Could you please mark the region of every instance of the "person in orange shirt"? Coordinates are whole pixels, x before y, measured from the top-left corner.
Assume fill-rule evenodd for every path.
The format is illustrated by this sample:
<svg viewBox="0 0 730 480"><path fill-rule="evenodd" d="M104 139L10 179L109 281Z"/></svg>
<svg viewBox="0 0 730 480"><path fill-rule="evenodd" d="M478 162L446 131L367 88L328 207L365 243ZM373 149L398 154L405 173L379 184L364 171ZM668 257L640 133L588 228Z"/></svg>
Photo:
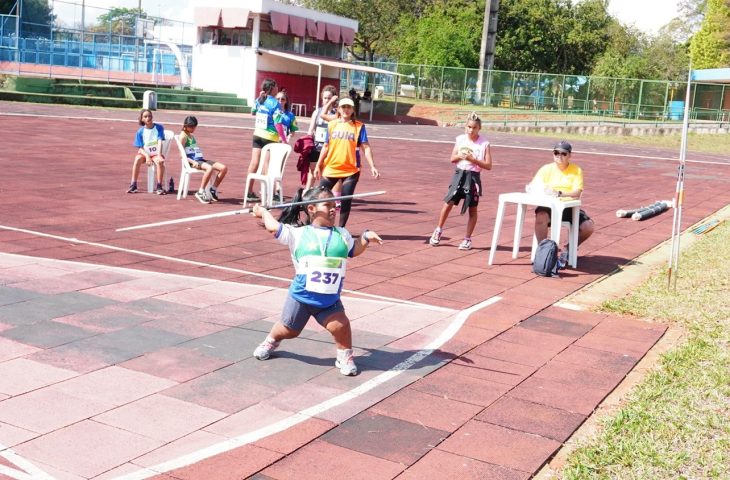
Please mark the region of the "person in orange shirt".
<svg viewBox="0 0 730 480"><path fill-rule="evenodd" d="M336 119L329 122L325 142L315 169L315 176L321 180L318 186L332 189L337 182L342 180L342 196L353 195L360 176L361 164L361 152L368 163L372 176L377 179L380 175L374 164L372 153L364 124L355 118L354 103L351 98L344 98L340 100ZM352 203L352 198L341 202L340 216L338 222L340 227L344 227L349 217Z"/></svg>

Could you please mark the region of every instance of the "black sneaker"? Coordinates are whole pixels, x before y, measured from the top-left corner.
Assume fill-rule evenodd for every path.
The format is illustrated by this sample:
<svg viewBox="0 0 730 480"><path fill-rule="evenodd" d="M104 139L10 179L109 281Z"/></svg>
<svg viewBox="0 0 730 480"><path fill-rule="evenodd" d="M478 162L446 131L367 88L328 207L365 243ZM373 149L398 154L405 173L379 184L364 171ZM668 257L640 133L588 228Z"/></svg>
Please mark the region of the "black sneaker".
<svg viewBox="0 0 730 480"><path fill-rule="evenodd" d="M209 190L209 194L210 200L215 202L219 201L219 199L217 193L217 189L216 189L213 187L212 186Z"/></svg>
<svg viewBox="0 0 730 480"><path fill-rule="evenodd" d="M165 189L164 190L161 184L158 184L156 188L156 194L159 195L166 195L167 193Z"/></svg>
<svg viewBox="0 0 730 480"><path fill-rule="evenodd" d="M246 201L251 201L256 202L260 201L260 197L254 193L253 192L249 192L246 199L248 200Z"/></svg>
<svg viewBox="0 0 730 480"><path fill-rule="evenodd" d="M138 190L137 184L136 183L132 183L134 184L131 184L127 191L127 193L136 193Z"/></svg>
<svg viewBox="0 0 730 480"><path fill-rule="evenodd" d="M280 193L278 192L273 195L273 201L280 202L280 203L282 202L282 198Z"/></svg>

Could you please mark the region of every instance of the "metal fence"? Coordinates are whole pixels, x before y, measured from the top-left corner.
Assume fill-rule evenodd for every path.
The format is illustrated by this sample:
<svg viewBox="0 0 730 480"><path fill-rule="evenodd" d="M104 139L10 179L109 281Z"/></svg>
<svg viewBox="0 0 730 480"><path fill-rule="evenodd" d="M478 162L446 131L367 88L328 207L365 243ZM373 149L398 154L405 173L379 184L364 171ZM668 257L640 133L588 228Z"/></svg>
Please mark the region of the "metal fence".
<svg viewBox="0 0 730 480"><path fill-rule="evenodd" d="M68 2L55 2L73 10L73 18L72 27L61 24L42 25L28 22L17 22L16 15L0 15L0 73L38 76L59 77L165 85L183 85L192 67L192 43L191 38L195 37L196 27L189 23L173 21L158 17L148 17L134 26L126 25L123 21L103 28L94 22L110 10L93 7L86 7L79 11L80 5Z"/></svg>
<svg viewBox="0 0 730 480"><path fill-rule="evenodd" d="M382 62L373 62L374 66L400 74L400 76L343 71L342 85L359 89L380 87L385 94L434 102L524 111L570 114L644 121L679 120L683 115L686 84L681 82L490 70L484 72L480 83L478 69ZM91 23L110 10L56 0L54 9L63 7L74 8L72 27L61 24L42 25L20 22L15 15L0 15L0 73L53 76L112 81L139 82L167 85L183 85L192 66L192 50L196 29L193 24L149 16L134 27L118 23L105 29ZM696 83L692 91L691 110L692 119L722 122L730 121L730 85Z"/></svg>
<svg viewBox="0 0 730 480"><path fill-rule="evenodd" d="M669 81L504 71L493 70L484 72L480 89L478 85L478 69L471 69L374 61L371 65L400 74L399 76L381 74L367 75L361 72L350 73L350 86L363 91L368 83L370 89L380 85L386 95L394 95L397 89L397 96L441 103L503 108L513 110L528 110L653 121L662 120L679 120L683 117L686 83ZM730 85L695 83L692 90L691 113L693 120L730 121Z"/></svg>

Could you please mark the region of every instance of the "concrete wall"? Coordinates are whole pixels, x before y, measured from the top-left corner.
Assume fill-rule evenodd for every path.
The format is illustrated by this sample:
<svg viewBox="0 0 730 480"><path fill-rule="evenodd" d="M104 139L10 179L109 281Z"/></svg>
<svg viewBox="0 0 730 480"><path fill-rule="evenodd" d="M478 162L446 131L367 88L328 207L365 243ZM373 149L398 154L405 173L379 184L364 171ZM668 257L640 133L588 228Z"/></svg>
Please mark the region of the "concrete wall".
<svg viewBox="0 0 730 480"><path fill-rule="evenodd" d="M251 47L236 47L206 44L200 44L193 47L193 54L191 87L209 91L234 93L240 98L245 98L249 105L253 105L258 88L255 84L256 73L258 66L259 57Z"/></svg>

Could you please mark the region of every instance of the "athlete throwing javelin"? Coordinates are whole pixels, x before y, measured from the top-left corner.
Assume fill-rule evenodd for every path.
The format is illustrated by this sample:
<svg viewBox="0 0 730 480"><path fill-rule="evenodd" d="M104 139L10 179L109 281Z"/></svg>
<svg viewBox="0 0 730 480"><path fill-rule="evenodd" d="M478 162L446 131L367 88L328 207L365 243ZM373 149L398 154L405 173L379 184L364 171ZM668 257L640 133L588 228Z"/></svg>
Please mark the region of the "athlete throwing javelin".
<svg viewBox="0 0 730 480"><path fill-rule="evenodd" d="M303 189L299 189L292 203L319 199L323 202L305 205L294 205L283 211L278 222L269 211L258 205L253 206L252 214L264 220L263 227L275 235L279 242L289 246L296 273L289 289L280 320L275 323L267 337L254 351L253 356L260 360L267 360L283 340L298 337L312 315L333 336L337 350L335 365L343 375L356 375L358 370L353 357L351 325L340 299L347 258L361 255L373 240L382 245L382 240L374 231L365 230L356 241L344 227L334 227L336 212L334 197L327 187L318 187L309 190L302 196ZM302 223L301 214L306 208L306 219Z"/></svg>

